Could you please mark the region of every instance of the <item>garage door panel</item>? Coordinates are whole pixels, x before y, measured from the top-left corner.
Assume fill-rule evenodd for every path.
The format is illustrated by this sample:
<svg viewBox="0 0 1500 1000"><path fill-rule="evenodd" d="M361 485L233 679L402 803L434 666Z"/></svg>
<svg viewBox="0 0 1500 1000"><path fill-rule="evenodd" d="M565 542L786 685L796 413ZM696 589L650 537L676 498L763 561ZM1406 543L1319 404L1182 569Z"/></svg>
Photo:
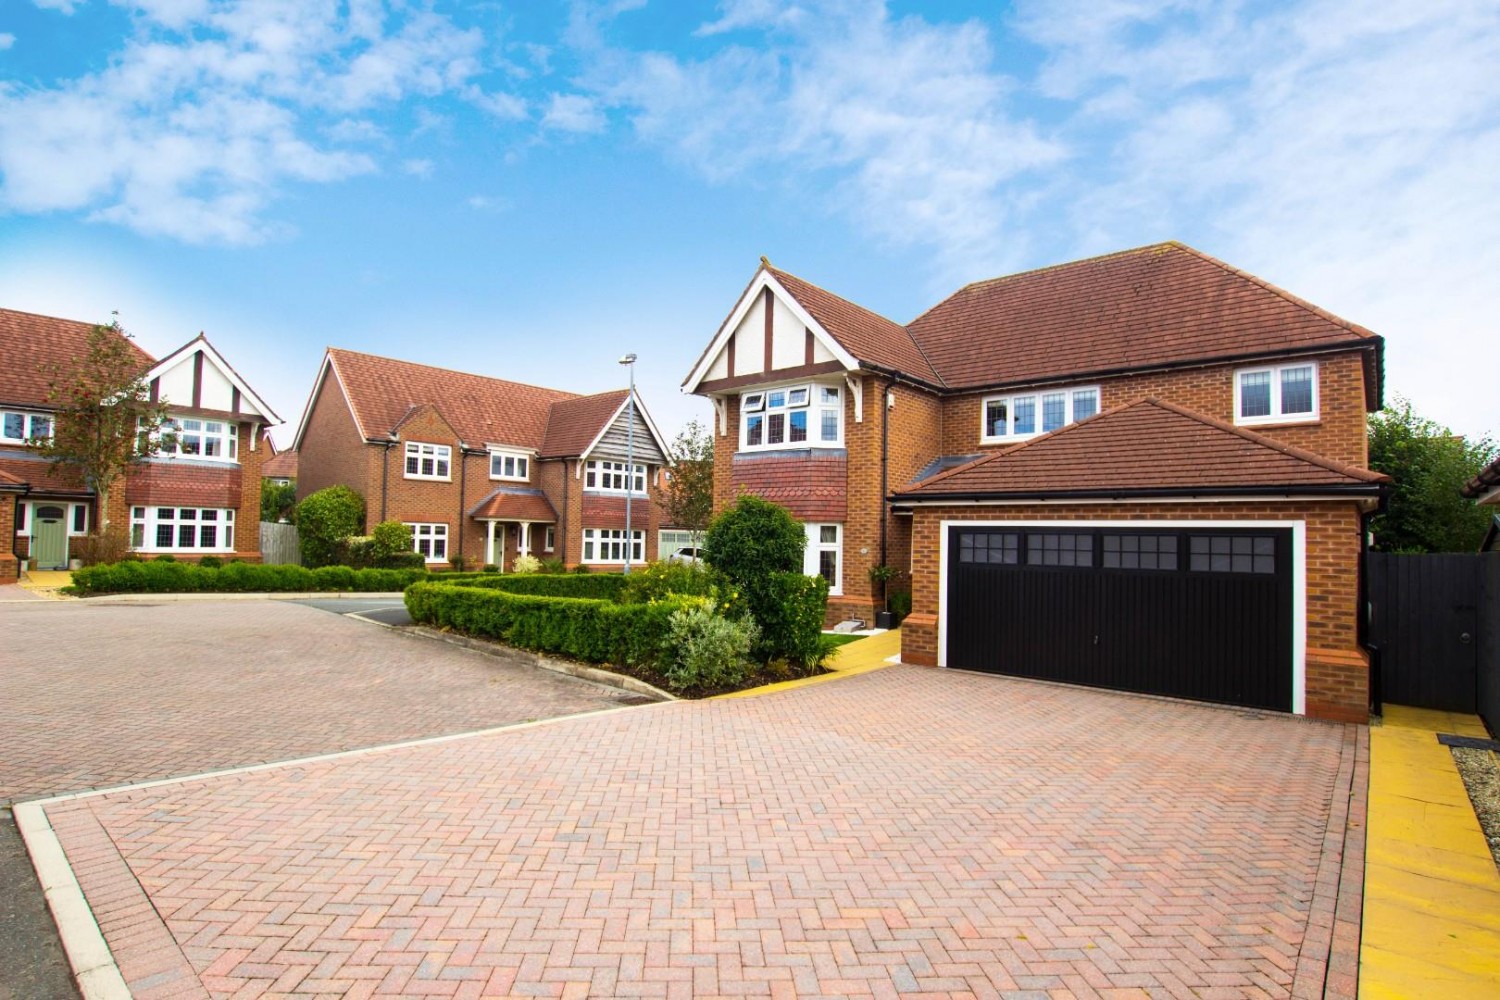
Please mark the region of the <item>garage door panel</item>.
<svg viewBox="0 0 1500 1000"><path fill-rule="evenodd" d="M947 665L1131 691L1284 710L1291 709L1291 642L1290 533L1284 529L1153 531L1145 526L1137 532L1126 529L951 529L947 629ZM1008 550L990 561L989 556L1002 544L982 538L988 531L1006 535ZM1036 565L1043 560L1076 560L1076 565ZM1059 533L1092 538L1058 540Z"/></svg>

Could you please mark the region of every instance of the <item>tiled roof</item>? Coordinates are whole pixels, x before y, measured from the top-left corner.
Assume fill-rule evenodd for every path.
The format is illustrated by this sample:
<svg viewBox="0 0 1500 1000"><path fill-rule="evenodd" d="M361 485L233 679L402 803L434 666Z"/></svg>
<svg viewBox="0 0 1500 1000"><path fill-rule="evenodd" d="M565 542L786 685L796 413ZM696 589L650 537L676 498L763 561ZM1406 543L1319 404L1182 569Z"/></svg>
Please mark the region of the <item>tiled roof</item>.
<svg viewBox="0 0 1500 1000"><path fill-rule="evenodd" d="M282 478L297 478L298 454L295 450L287 450L276 454L271 458L263 463L261 473L263 477Z"/></svg>
<svg viewBox="0 0 1500 1000"><path fill-rule="evenodd" d="M17 481L28 484L32 493L85 494L89 492L77 477L64 467L54 467L46 460L39 457L24 457L24 453L8 450L0 456L0 471Z"/></svg>
<svg viewBox="0 0 1500 1000"><path fill-rule="evenodd" d="M1128 404L940 474L897 495L919 500L950 495L1036 496L1054 493L1089 492L1111 495L1143 491L1190 491L1198 493L1245 488L1337 488L1371 486L1389 479L1382 474L1337 463L1156 398Z"/></svg>
<svg viewBox="0 0 1500 1000"><path fill-rule="evenodd" d="M940 383L940 378L904 327L878 314L786 272L766 264L767 269L806 310L856 359L903 372L932 383Z"/></svg>
<svg viewBox="0 0 1500 1000"><path fill-rule="evenodd" d="M1179 243L1168 242L967 285L905 327L950 389L1021 382L1078 374L1349 343L1375 335L1255 277Z"/></svg>
<svg viewBox="0 0 1500 1000"><path fill-rule="evenodd" d="M581 455L624 403L628 394L627 388L581 397L577 397L554 403L551 407L544 439L539 451L539 458L573 457Z"/></svg>
<svg viewBox="0 0 1500 1000"><path fill-rule="evenodd" d="M0 356L4 361L0 368L0 402L24 405L47 405L48 379L40 370L47 365L68 366L72 360L86 354L88 337L95 324L0 308ZM140 359L143 374L155 360L131 340L130 348Z"/></svg>
<svg viewBox="0 0 1500 1000"><path fill-rule="evenodd" d="M466 446L478 448L490 443L540 448L547 430L551 404L576 397L572 393L330 347L328 353L344 386L361 432L366 439L385 439L414 406L436 405Z"/></svg>
<svg viewBox="0 0 1500 1000"><path fill-rule="evenodd" d="M1476 498L1493 488L1500 486L1500 456L1484 468L1473 478L1462 487L1462 495L1468 498Z"/></svg>
<svg viewBox="0 0 1500 1000"><path fill-rule="evenodd" d="M541 523L556 523L557 516L554 508L540 490L519 488L499 487L468 512L472 518L526 521Z"/></svg>
<svg viewBox="0 0 1500 1000"><path fill-rule="evenodd" d="M26 481L21 478L10 473L0 467L0 488L18 488L26 485Z"/></svg>

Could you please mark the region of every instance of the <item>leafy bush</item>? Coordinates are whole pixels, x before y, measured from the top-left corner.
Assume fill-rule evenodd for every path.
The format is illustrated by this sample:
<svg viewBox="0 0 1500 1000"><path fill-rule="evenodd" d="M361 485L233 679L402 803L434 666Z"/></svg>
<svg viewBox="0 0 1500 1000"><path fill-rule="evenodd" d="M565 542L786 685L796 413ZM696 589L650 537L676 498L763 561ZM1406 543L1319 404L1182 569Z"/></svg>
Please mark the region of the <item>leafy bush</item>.
<svg viewBox="0 0 1500 1000"><path fill-rule="evenodd" d="M912 595L910 591L897 591L890 594L888 601L889 610L902 619L911 613L912 605Z"/></svg>
<svg viewBox="0 0 1500 1000"><path fill-rule="evenodd" d="M425 571L380 569L352 570L346 567L321 567L314 570L292 565L269 565L233 562L217 567L180 562L123 560L116 563L88 567L73 573L73 592L83 595L111 593L220 592L284 592L338 590L369 592L398 591L426 576Z"/></svg>
<svg viewBox="0 0 1500 1000"><path fill-rule="evenodd" d="M261 521L278 522L290 516L296 504L296 488L294 484L279 485L263 479L261 493Z"/></svg>
<svg viewBox="0 0 1500 1000"><path fill-rule="evenodd" d="M499 567L497 564L487 563L482 568L481 572L488 574L499 573Z"/></svg>
<svg viewBox="0 0 1500 1000"><path fill-rule="evenodd" d="M679 691L694 688L716 689L741 686L750 675L749 654L758 638L758 627L750 620L733 621L714 614L705 606L699 604L678 609L669 618L669 632L662 650L661 671L669 687Z"/></svg>
<svg viewBox="0 0 1500 1000"><path fill-rule="evenodd" d="M212 555L204 555L198 561L198 565L202 568L216 569L222 566L223 562L220 557Z"/></svg>
<svg viewBox="0 0 1500 1000"><path fill-rule="evenodd" d="M171 554L164 554L155 555L153 562L171 563L176 561L175 556Z"/></svg>
<svg viewBox="0 0 1500 1000"><path fill-rule="evenodd" d="M577 575L588 575L592 573L591 568L587 565L581 563L574 566L571 572Z"/></svg>
<svg viewBox="0 0 1500 1000"><path fill-rule="evenodd" d="M419 583L407 588L405 601L414 621L497 639L514 646L565 655L588 662L653 667L670 630L670 616L684 605L678 600L648 605L624 605L608 600L542 596L507 592L494 587L443 583ZM546 576L515 579L547 580Z"/></svg>
<svg viewBox="0 0 1500 1000"><path fill-rule="evenodd" d="M513 572L517 574L534 574L539 572L541 568L541 562L534 556L527 554L517 556L513 562Z"/></svg>
<svg viewBox="0 0 1500 1000"><path fill-rule="evenodd" d="M318 589L339 590L352 590L354 586L354 575L357 571L347 566L323 566L312 571Z"/></svg>
<svg viewBox="0 0 1500 1000"><path fill-rule="evenodd" d="M566 572L566 564L561 558L549 558L542 560L541 572L552 574L560 574Z"/></svg>
<svg viewBox="0 0 1500 1000"><path fill-rule="evenodd" d="M698 565L656 561L634 571L626 578L618 600L629 603L646 603L654 599L660 599L672 594L681 595L711 596L716 592L714 575Z"/></svg>
<svg viewBox="0 0 1500 1000"><path fill-rule="evenodd" d="M443 577L444 583L541 596L570 597L617 601L626 581L621 574L600 574L551 576L543 574L478 574L448 574Z"/></svg>
<svg viewBox="0 0 1500 1000"><path fill-rule="evenodd" d="M85 566L118 561L126 556L129 550L128 538L123 529L112 529L104 533L89 535L83 538L73 539L70 544L70 555L80 559Z"/></svg>
<svg viewBox="0 0 1500 1000"><path fill-rule="evenodd" d="M760 641L756 648L756 653L766 660L785 659L789 665L805 673L817 667L829 652L820 642L828 594L828 582L820 576L807 576L793 571L771 574L762 590L764 605L757 614L753 607L752 614L761 629Z"/></svg>
<svg viewBox="0 0 1500 1000"><path fill-rule="evenodd" d="M363 524L365 509L364 500L358 493L342 484L328 487L308 495L297 505L296 516L304 565L317 568L334 562L335 545L339 540L356 535Z"/></svg>
<svg viewBox="0 0 1500 1000"><path fill-rule="evenodd" d="M371 554L375 565L386 565L386 560L414 553L412 529L400 521L388 520L378 524L372 529L369 537Z"/></svg>
<svg viewBox="0 0 1500 1000"><path fill-rule="evenodd" d="M455 554L450 558L450 563L454 571L459 572L463 572L467 563L466 557L461 554Z"/></svg>

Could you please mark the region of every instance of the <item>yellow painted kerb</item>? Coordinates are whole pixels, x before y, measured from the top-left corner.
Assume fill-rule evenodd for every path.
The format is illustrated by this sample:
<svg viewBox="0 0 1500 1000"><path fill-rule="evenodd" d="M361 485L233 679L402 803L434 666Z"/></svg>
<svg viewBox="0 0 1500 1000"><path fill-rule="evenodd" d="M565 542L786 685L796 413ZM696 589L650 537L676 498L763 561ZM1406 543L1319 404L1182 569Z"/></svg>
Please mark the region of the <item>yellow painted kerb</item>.
<svg viewBox="0 0 1500 1000"><path fill-rule="evenodd" d="M839 646L824 665L831 673L773 684L717 696L719 698L738 698L756 696L830 681L883 668L890 665L889 659L900 653L900 630L894 629Z"/></svg>
<svg viewBox="0 0 1500 1000"><path fill-rule="evenodd" d="M1402 997L1485 998L1500 998L1500 878L1449 749L1436 741L1436 732L1484 737L1488 734L1475 716L1386 706L1383 725L1371 728L1369 813L1359 995L1366 998Z"/></svg>

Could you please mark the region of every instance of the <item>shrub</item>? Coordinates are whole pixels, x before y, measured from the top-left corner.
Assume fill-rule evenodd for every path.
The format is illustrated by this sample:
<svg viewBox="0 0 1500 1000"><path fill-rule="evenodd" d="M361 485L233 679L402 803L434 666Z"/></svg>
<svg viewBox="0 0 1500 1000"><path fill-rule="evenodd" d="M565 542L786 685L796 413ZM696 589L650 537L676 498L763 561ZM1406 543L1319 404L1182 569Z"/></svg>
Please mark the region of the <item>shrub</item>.
<svg viewBox="0 0 1500 1000"><path fill-rule="evenodd" d="M260 520L271 522L277 522L289 517L296 504L296 488L294 484L279 485L262 479Z"/></svg>
<svg viewBox="0 0 1500 1000"><path fill-rule="evenodd" d="M550 576L543 574L479 574L445 575L444 583L529 595L596 599L616 601L626 582L621 574L602 574Z"/></svg>
<svg viewBox="0 0 1500 1000"><path fill-rule="evenodd" d="M346 567L322 567L312 570L292 565L269 565L233 562L219 568L180 562L123 560L116 563L87 567L74 573L72 589L77 594L191 592L281 592L326 590L399 591L427 575L422 571L378 569L352 570Z"/></svg>
<svg viewBox="0 0 1500 1000"><path fill-rule="evenodd" d="M218 569L224 564L220 557L212 555L204 555L198 561L199 567L207 569Z"/></svg>
<svg viewBox="0 0 1500 1000"><path fill-rule="evenodd" d="M499 573L499 567L497 564L487 563L482 568L481 572L487 574Z"/></svg>
<svg viewBox="0 0 1500 1000"><path fill-rule="evenodd" d="M679 691L693 688L715 689L741 686L750 674L749 654L758 637L758 628L752 620L733 621L714 614L705 606L699 604L675 610L669 618L669 630L661 655L661 671L669 687Z"/></svg>
<svg viewBox="0 0 1500 1000"><path fill-rule="evenodd" d="M395 569L418 570L426 572L426 559L420 552L409 550L381 557L377 560L374 568L387 569Z"/></svg>
<svg viewBox="0 0 1500 1000"><path fill-rule="evenodd" d="M164 563L171 563L176 561L175 555L163 553L155 556L152 561Z"/></svg>
<svg viewBox="0 0 1500 1000"><path fill-rule="evenodd" d="M313 576L317 585L315 589L342 590L351 590L354 586L354 575L356 570L346 566L325 566L312 570Z"/></svg>
<svg viewBox="0 0 1500 1000"><path fill-rule="evenodd" d="M463 572L467 562L466 557L461 554L454 554L450 559L450 563L454 571L459 572Z"/></svg>
<svg viewBox="0 0 1500 1000"><path fill-rule="evenodd" d="M890 594L888 601L889 610L900 618L903 618L911 613L912 605L912 595L910 591L897 591Z"/></svg>
<svg viewBox="0 0 1500 1000"><path fill-rule="evenodd" d="M364 501L358 493L344 485L334 485L308 495L297 505L296 516L304 565L315 568L334 562L335 544L340 540L357 534L364 520Z"/></svg>
<svg viewBox="0 0 1500 1000"><path fill-rule="evenodd" d="M704 539L703 555L709 565L742 586L767 579L772 573L800 571L806 540L804 529L785 508L746 493L734 505L714 519Z"/></svg>
<svg viewBox="0 0 1500 1000"><path fill-rule="evenodd" d="M387 520L378 524L370 532L370 552L374 565L386 565L386 560L408 554L414 554L412 529L400 521Z"/></svg>
<svg viewBox="0 0 1500 1000"><path fill-rule="evenodd" d="M566 565L562 559L558 558L550 558L542 560L541 572L552 574L560 574L566 572Z"/></svg>
<svg viewBox="0 0 1500 1000"><path fill-rule="evenodd" d="M759 613L752 612L762 632L756 652L766 660L784 659L794 668L808 673L823 661L828 652L820 642L827 601L828 585L825 579L793 572L772 574L763 589L766 603Z"/></svg>
<svg viewBox="0 0 1500 1000"><path fill-rule="evenodd" d="M580 563L574 566L571 572L578 575L587 575L592 573L591 569L588 565Z"/></svg>
<svg viewBox="0 0 1500 1000"><path fill-rule="evenodd" d="M539 572L541 568L540 560L530 554L517 556L513 563L513 572L519 574L534 574Z"/></svg>
<svg viewBox="0 0 1500 1000"><path fill-rule="evenodd" d="M123 529L112 529L104 533L89 535L83 538L71 540L70 555L80 559L85 566L118 561L126 556L129 550L128 537Z"/></svg>
<svg viewBox="0 0 1500 1000"><path fill-rule="evenodd" d="M646 603L654 599L660 599L672 594L683 595L712 596L716 588L713 574L697 565L659 561L646 564L626 578L618 599L627 603Z"/></svg>

